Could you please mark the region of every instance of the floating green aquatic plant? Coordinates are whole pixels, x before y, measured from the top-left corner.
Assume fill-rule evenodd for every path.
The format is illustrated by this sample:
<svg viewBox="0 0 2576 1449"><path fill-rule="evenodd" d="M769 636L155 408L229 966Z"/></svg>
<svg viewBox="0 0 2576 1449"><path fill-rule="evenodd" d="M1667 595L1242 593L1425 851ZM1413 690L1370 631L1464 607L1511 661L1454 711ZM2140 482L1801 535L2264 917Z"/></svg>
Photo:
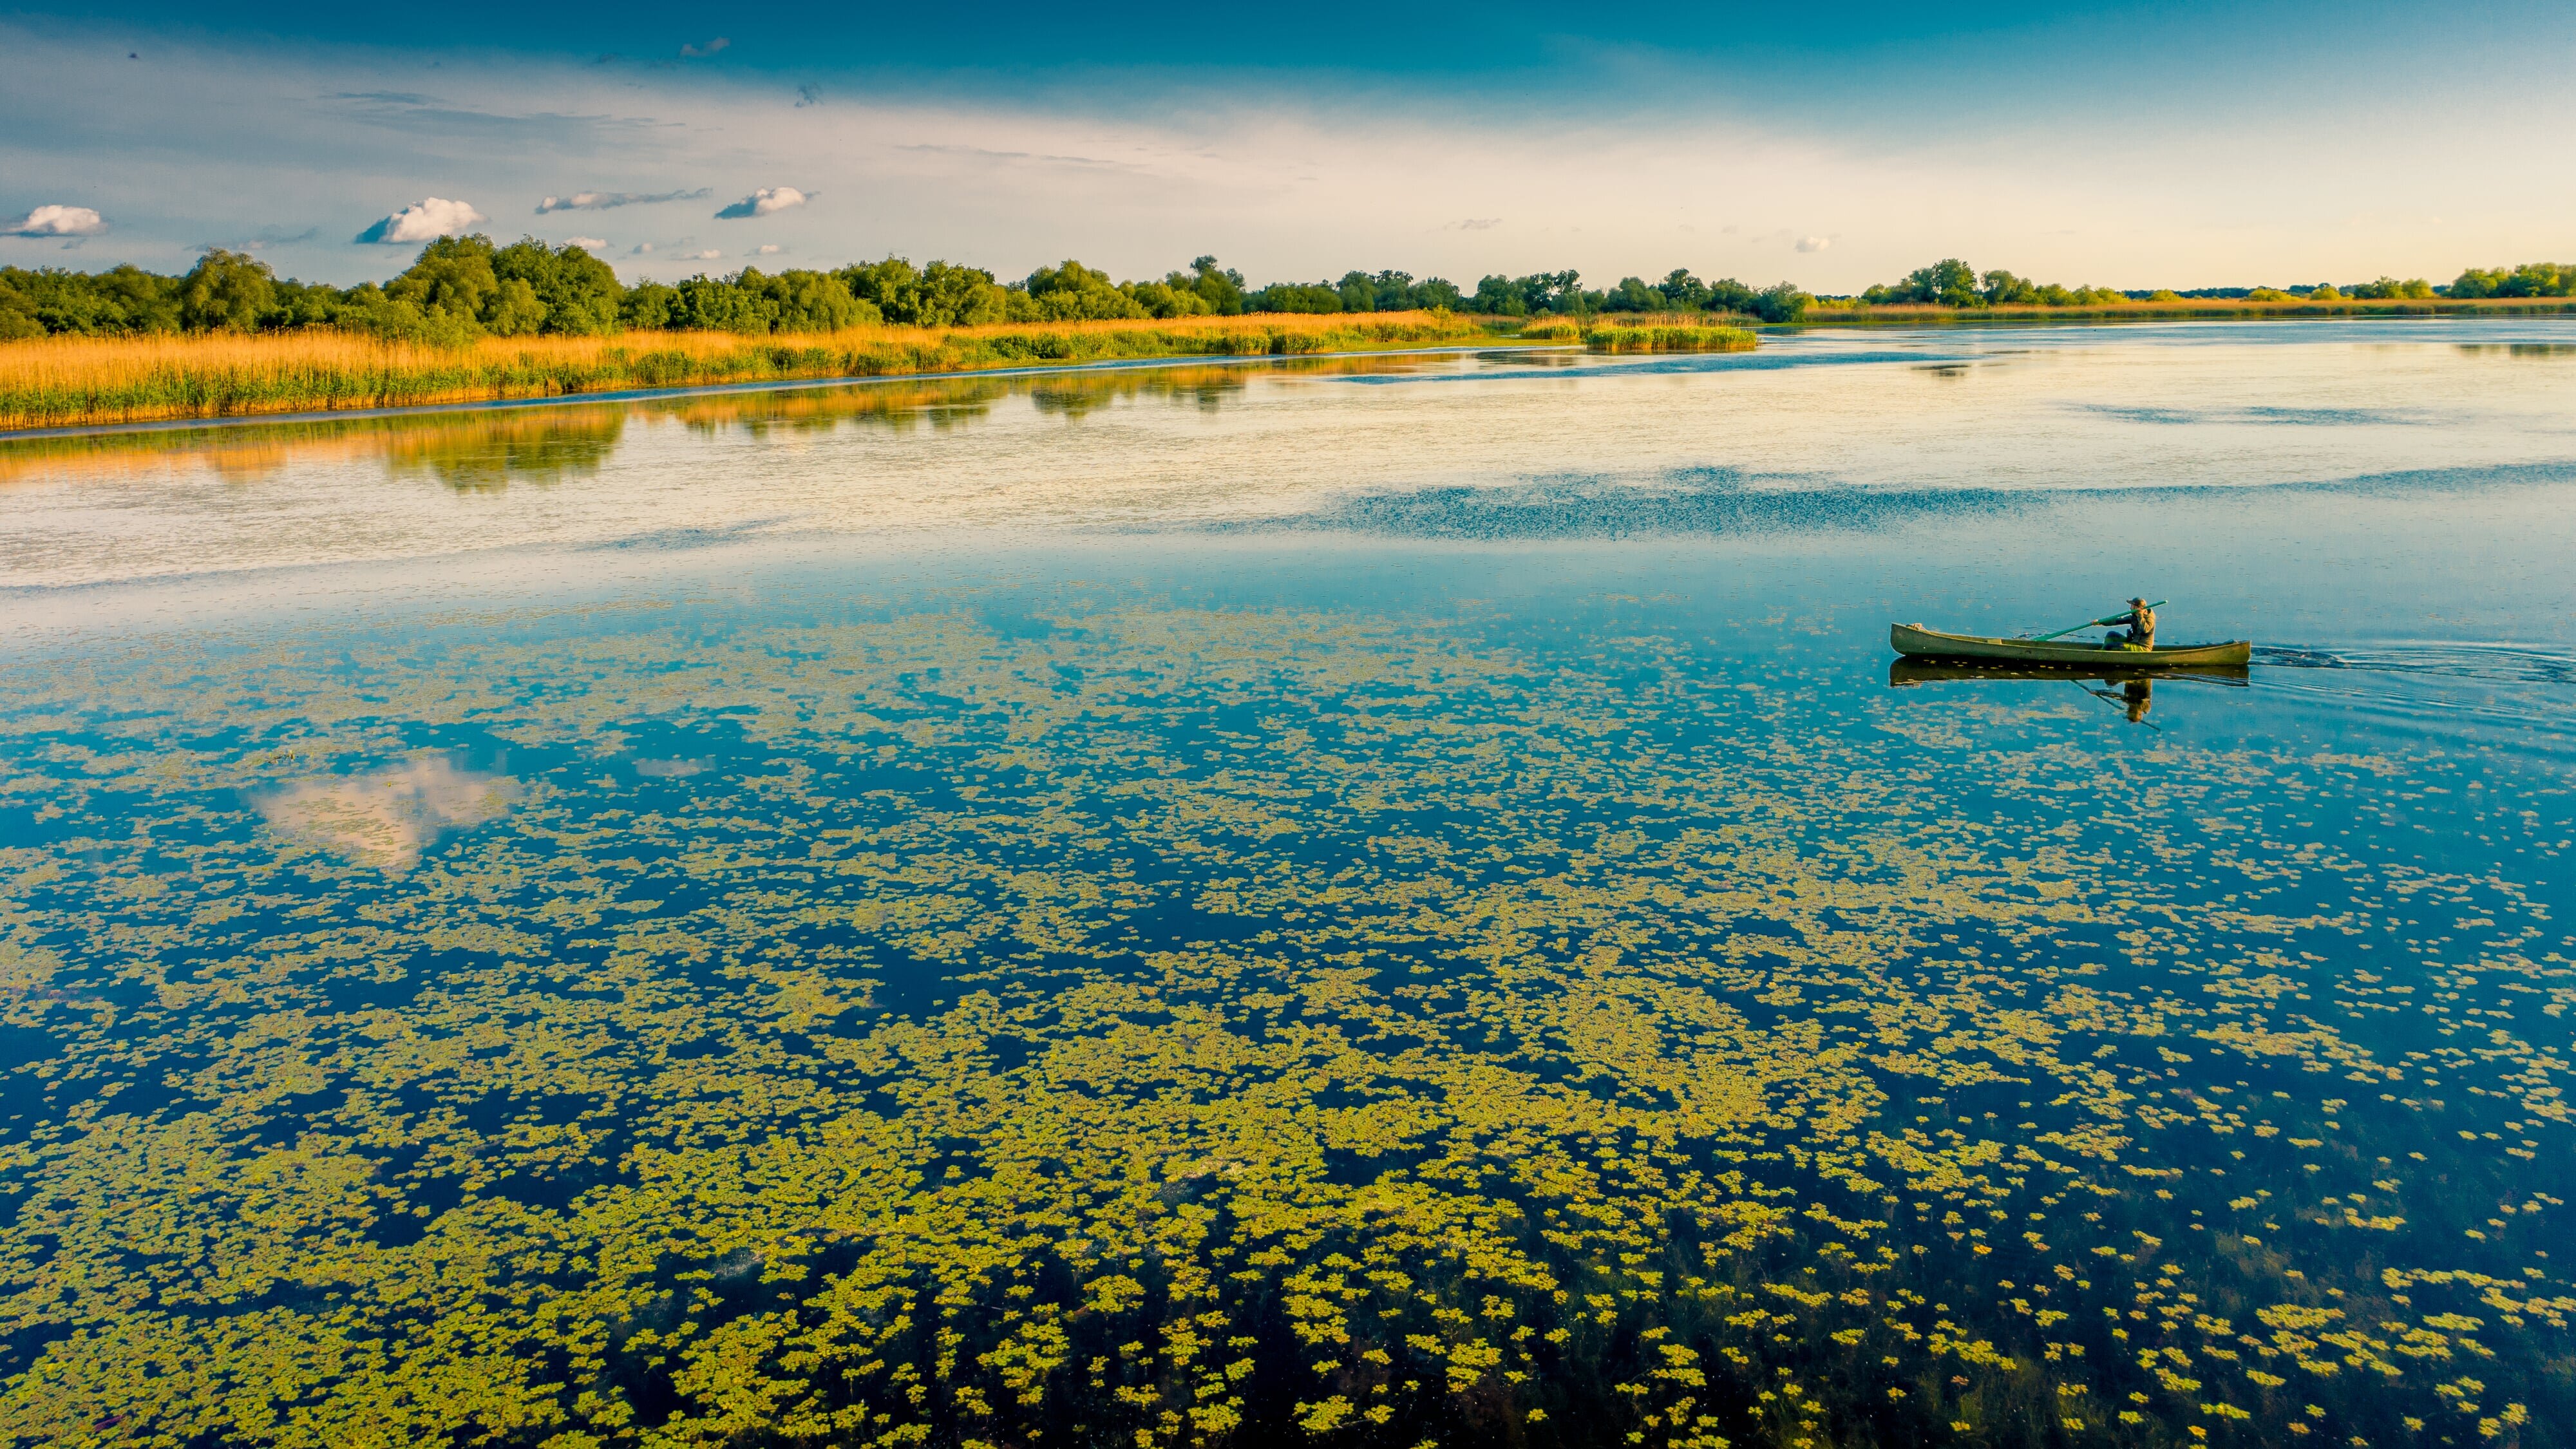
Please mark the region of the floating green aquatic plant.
<svg viewBox="0 0 2576 1449"><path fill-rule="evenodd" d="M2122 761L2027 742L2032 714L1931 707L1843 714L1794 669L1750 672L1657 635L1595 636L1551 656L1489 643L1465 621L1113 606L1074 593L1007 630L966 609L797 625L509 621L13 667L1 722L0 979L17 1048L0 1154L0 1423L21 1443L1604 1444L2556 1443L2571 1292L2548 1252L2567 1127L2566 931L2501 862L2460 871L2305 825L2308 802L2380 779L2378 758L2162 751ZM2404 952L2431 974L2400 979L2353 964Z"/></svg>

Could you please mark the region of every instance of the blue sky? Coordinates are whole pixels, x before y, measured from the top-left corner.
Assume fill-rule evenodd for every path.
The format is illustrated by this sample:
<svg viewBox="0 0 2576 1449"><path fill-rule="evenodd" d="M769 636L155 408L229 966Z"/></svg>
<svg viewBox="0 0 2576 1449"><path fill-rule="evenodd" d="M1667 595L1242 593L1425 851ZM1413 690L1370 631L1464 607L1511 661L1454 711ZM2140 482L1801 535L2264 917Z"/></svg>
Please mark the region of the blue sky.
<svg viewBox="0 0 2576 1449"><path fill-rule="evenodd" d="M1391 267L1454 278L1575 266L1596 283L1673 268L1845 292L1947 254L2068 283L2189 286L2452 274L2465 265L2576 256L2576 185L2552 159L2575 117L2576 30L2562 5L1761 6L1311 6L1289 10L993 4L963 13L940 7L626 5L613 11L475 1L418 9L284 3L230 16L150 1L0 16L11 81L0 89L0 211L34 235L0 238L0 261L21 265L182 267L204 245L254 247L284 273L344 282L398 271L421 237L458 227L589 243L630 278L907 255L972 261L1010 277L1070 254L1123 275L1158 273L1210 251L1259 280Z"/></svg>

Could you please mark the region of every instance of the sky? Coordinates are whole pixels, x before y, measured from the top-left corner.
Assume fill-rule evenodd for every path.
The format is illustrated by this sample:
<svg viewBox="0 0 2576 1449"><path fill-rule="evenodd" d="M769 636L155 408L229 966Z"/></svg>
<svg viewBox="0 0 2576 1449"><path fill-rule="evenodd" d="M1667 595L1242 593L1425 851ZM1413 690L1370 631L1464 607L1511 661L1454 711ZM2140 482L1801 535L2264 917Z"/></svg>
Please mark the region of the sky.
<svg viewBox="0 0 2576 1449"><path fill-rule="evenodd" d="M433 10L288 0L226 16L158 0L0 13L0 265L184 269L208 246L253 250L282 274L343 284L398 273L428 237L465 230L590 246L630 281L904 256L970 262L1009 280L1070 256L1123 277L1158 275L1210 253L1257 283L1391 269L1455 280L1574 267L1594 286L1674 269L1841 294L1948 256L2065 284L2190 287L2453 276L2464 267L2576 258L2576 185L2559 140L2576 129L2576 34L2566 2L2483 4L1854 5L1313 5L1268 10L1004 3L951 7L445 4Z"/></svg>

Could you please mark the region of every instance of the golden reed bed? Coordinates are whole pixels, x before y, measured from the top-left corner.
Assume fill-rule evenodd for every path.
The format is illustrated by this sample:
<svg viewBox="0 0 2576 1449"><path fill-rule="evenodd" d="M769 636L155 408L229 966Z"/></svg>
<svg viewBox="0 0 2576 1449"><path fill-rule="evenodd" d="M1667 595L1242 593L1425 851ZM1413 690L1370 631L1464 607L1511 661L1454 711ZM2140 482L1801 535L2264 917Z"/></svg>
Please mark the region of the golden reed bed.
<svg viewBox="0 0 2576 1449"><path fill-rule="evenodd" d="M747 337L715 333L632 333L611 337L488 338L463 348L425 346L322 330L278 334L36 339L0 345L0 431L485 401L728 383L971 371L1008 367L1166 357L1295 355L1441 344L1489 336L1477 322L1443 313L1409 312L1351 316L1275 314L1145 321L1014 324L944 329L880 326L813 335Z"/></svg>
<svg viewBox="0 0 2576 1449"><path fill-rule="evenodd" d="M846 388L759 389L604 399L539 408L437 410L396 416L345 414L273 419L205 432L176 449L162 433L83 431L0 439L0 487L67 480L182 476L201 471L228 482L254 482L292 465L376 460L398 475L430 476L462 491L506 487L514 480L555 479L593 471L633 429L675 423L693 429L827 433L852 424L902 429L946 424L983 415L1005 398L1030 395L1043 408L1070 416L1141 396L1207 400L1241 392L1251 383L1247 369L1218 362L1180 362L1156 367L1075 369L1010 375L972 372ZM1263 371L1313 377L1355 374L1381 366L1366 356L1324 355L1283 359Z"/></svg>

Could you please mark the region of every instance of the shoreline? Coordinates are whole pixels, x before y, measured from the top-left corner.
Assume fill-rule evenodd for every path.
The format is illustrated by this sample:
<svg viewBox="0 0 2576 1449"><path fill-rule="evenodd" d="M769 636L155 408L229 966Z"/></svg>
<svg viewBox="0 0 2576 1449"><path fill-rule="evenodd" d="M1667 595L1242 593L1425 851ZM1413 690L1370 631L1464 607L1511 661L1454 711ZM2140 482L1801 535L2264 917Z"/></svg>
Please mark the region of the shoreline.
<svg viewBox="0 0 2576 1449"><path fill-rule="evenodd" d="M1494 350L1585 351L1584 329L1631 314L1594 314L1578 319L1523 317L1513 331L1492 330L1480 339L1300 352L1169 352L1136 356L798 377L775 377L351 407L215 413L125 421L71 422L31 428L0 429L0 445L21 442L408 417L772 392L788 392L953 379L1046 376L1185 366L1250 366L1297 360L1460 354ZM2503 319L2576 318L2576 298L2262 303L2138 304L2129 307L1956 309L1922 306L1809 309L1798 321L1772 324L1731 323L1749 331L1788 335L1829 328L1971 328L1995 326L2114 326L2126 323ZM1526 337L1523 330L1572 321L1577 334ZM1328 318L1396 314L1299 314L1310 325Z"/></svg>
<svg viewBox="0 0 2576 1449"><path fill-rule="evenodd" d="M1524 341L1502 334L1487 342L1279 355L1175 355L1024 366L717 383L347 409L311 410L287 413L247 413L115 423L77 424L35 429L0 430L0 443L317 423L757 393L783 392L962 379L1058 375L1190 366L1264 366L1286 361L1461 354L1503 349L1534 352L1583 350L1582 342Z"/></svg>
<svg viewBox="0 0 2576 1449"><path fill-rule="evenodd" d="M2039 322L2094 324L2128 321L2322 321L2363 319L2576 316L2576 298L2436 299L2349 299L2333 302L2253 302L2240 299L2213 299L2158 303L2138 302L2126 306L1953 308L1914 304L1832 306L1821 302L1810 306L1795 323L1781 325L1801 328L1836 325L1945 325L1988 322L2021 324Z"/></svg>
<svg viewBox="0 0 2576 1449"><path fill-rule="evenodd" d="M447 406L745 384L784 384L936 374L965 375L1140 360L1289 357L1460 345L1490 341L1494 330L1448 313L1377 314L1091 322L939 329L861 326L816 333L637 332L486 337L454 348L317 328L253 334L177 333L111 338L50 337L0 345L0 432L29 433L52 429Z"/></svg>

